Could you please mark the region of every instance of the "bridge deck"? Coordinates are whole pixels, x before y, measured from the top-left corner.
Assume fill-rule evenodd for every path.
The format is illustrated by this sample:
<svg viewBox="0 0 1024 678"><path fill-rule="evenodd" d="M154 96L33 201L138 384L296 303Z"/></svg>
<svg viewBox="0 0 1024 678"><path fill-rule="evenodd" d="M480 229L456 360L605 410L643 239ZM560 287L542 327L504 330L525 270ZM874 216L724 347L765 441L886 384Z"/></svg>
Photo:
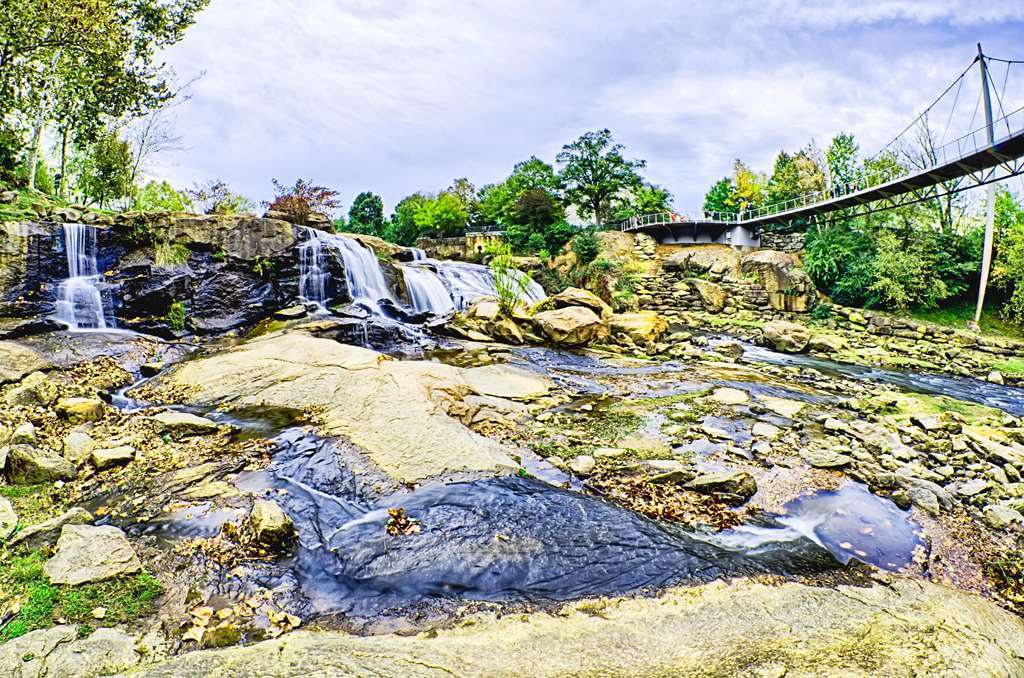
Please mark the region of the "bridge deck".
<svg viewBox="0 0 1024 678"><path fill-rule="evenodd" d="M925 169L919 170L890 181L842 195L765 214L742 214L733 220L704 219L698 212L697 218L684 219L666 214L664 219L647 219L638 223L623 225L622 230L633 232L654 232L688 226L723 229L741 226L750 231L764 225L814 216L856 207L869 203L913 193L942 183L978 173L985 172L1024 157L1024 129L1020 129L1002 138L995 143L963 154L948 161ZM1011 175L1022 171L1020 167L1008 169Z"/></svg>

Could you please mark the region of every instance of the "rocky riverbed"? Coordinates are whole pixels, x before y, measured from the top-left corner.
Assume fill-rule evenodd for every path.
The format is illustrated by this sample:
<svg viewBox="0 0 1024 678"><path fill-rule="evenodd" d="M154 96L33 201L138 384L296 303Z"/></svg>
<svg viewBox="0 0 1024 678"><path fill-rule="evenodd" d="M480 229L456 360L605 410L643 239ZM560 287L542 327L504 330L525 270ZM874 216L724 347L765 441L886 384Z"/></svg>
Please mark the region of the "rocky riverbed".
<svg viewBox="0 0 1024 678"><path fill-rule="evenodd" d="M296 666L312 674L459 675L671 674L704 675L1015 675L1024 672L1020 537L1024 515L1024 390L950 370L909 371L807 349L816 330L795 316L764 322L756 336L643 312L619 313L585 291L572 289L506 315L491 300L476 301L443 322L416 317L395 289L380 308L351 293L365 278L346 281L333 300L294 305L286 284L262 321L208 336L161 331L165 338L121 330L55 331L18 319L19 335L0 341L0 536L6 568L0 575L0 669L8 675L293 675ZM476 273L428 263L438 276Z"/></svg>

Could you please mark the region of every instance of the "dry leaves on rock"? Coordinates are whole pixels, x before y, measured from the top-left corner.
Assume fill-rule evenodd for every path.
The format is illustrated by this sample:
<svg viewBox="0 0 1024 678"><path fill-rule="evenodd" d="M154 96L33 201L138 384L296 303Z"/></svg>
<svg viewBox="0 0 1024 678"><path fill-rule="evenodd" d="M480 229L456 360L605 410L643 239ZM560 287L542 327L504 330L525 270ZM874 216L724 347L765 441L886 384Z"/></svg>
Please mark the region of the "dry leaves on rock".
<svg viewBox="0 0 1024 678"><path fill-rule="evenodd" d="M385 526L387 534L393 536L407 536L419 533L422 528L420 521L406 515L404 507L397 507L399 508L388 509L389 518Z"/></svg>
<svg viewBox="0 0 1024 678"><path fill-rule="evenodd" d="M652 483L643 475L618 475L608 471L602 471L588 479L588 483L608 499L622 506L648 517L693 527L710 526L718 530L726 529L741 524L743 520L742 515L730 509L728 505L713 497L692 492L672 483Z"/></svg>

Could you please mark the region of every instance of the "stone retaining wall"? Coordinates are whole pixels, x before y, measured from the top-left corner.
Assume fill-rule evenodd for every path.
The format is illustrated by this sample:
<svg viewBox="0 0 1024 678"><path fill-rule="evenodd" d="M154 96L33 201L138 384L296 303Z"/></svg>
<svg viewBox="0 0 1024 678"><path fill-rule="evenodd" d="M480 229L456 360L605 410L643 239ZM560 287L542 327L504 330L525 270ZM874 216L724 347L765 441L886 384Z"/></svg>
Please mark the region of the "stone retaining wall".
<svg viewBox="0 0 1024 678"><path fill-rule="evenodd" d="M805 247L806 239L806 234L802 232L796 233L780 233L768 231L762 231L760 238L761 248L791 253L802 251Z"/></svg>

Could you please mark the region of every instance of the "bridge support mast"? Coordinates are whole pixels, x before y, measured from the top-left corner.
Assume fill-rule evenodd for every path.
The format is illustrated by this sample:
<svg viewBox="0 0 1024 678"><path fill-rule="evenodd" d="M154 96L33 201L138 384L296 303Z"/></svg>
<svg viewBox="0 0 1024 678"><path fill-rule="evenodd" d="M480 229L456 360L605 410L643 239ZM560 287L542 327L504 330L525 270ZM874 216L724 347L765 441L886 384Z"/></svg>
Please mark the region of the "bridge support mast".
<svg viewBox="0 0 1024 678"><path fill-rule="evenodd" d="M979 323L990 273L994 236L994 184L989 184L987 188L987 217L985 230L982 266L976 310L974 319L975 327ZM978 58L985 114L987 142L990 146L994 145L994 131L987 66L980 42L978 42Z"/></svg>

